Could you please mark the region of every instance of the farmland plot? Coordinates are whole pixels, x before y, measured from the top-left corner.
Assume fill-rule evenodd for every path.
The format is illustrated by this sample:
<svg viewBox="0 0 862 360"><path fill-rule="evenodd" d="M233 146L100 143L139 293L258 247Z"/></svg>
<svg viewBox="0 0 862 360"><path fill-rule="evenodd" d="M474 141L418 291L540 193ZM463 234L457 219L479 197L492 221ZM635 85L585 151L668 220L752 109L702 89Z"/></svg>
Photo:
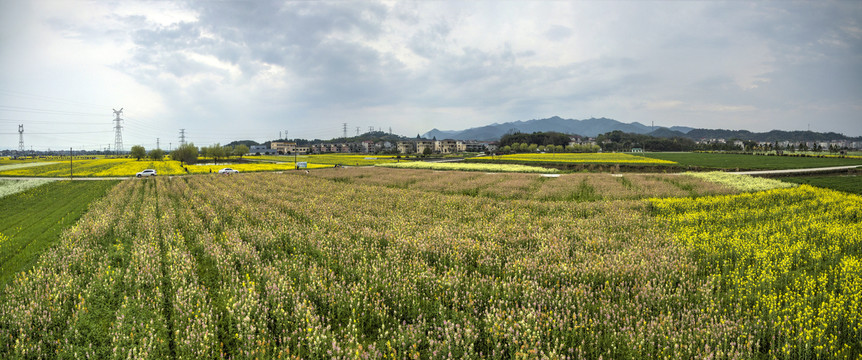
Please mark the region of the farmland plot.
<svg viewBox="0 0 862 360"><path fill-rule="evenodd" d="M858 312L833 310L825 328L788 317L788 327L763 327L763 308L755 301L733 302L743 284L716 275L713 259L728 255L701 252L696 243L707 240L682 237L688 224L671 220L686 213L688 206L638 201L601 201L583 202L509 199L355 183L334 176L331 180L303 175L256 174L227 177L206 176L122 182L63 236L61 243L44 254L35 270L21 274L5 290L0 308L0 357L183 358L649 358L761 357L796 358L832 354L849 357L861 350ZM793 279L818 279L823 274L836 274L833 281L811 284L828 293L842 293L842 304L859 308L858 271L851 267L859 255L859 244L849 231L824 238L842 248L820 267L813 266ZM776 190L772 205L781 210L783 200L816 202L829 191L814 190L803 197L783 196ZM858 212L824 213L823 222L858 223ZM816 309L833 302L803 292L797 298ZM812 253L798 253L795 257L816 265L819 258ZM779 285L774 292L743 292L755 296L783 293ZM781 310L793 304L767 302ZM710 205L693 205L699 211L709 212ZM848 198L846 204L859 206L859 198ZM731 270L743 262L728 262L724 266ZM799 211L818 211L815 205Z"/></svg>

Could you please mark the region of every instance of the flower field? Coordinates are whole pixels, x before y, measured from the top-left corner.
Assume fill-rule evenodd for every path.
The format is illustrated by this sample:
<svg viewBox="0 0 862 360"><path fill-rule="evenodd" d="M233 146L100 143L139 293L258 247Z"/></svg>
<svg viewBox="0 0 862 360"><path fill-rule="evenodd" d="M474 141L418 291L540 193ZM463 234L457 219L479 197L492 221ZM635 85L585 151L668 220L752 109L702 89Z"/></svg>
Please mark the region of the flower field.
<svg viewBox="0 0 862 360"><path fill-rule="evenodd" d="M591 163L614 164L638 164L657 165L666 164L671 165L677 162L640 156L624 153L527 153L525 154L515 154L503 155L491 157L487 156L472 158L477 160L488 161L511 162L534 162L557 163Z"/></svg>
<svg viewBox="0 0 862 360"><path fill-rule="evenodd" d="M473 163L451 162L422 162L416 161L414 162L386 163L374 165L380 167L411 169L451 170L464 171L501 172L530 173L555 173L560 170L539 167L535 166L530 166L511 164L485 164Z"/></svg>
<svg viewBox="0 0 862 360"><path fill-rule="evenodd" d="M0 179L0 198L13 194L21 192L31 188L39 186L47 183L53 180L38 180L34 179L32 180L8 180Z"/></svg>
<svg viewBox="0 0 862 360"><path fill-rule="evenodd" d="M608 174L586 173L562 174L556 178L543 177L536 174L464 172L443 172L427 170L387 169L378 168L357 168L329 169L314 171L309 175L340 182L403 189L421 190L447 194L486 197L497 199L527 199L549 201L584 201L638 199L653 197L717 195L737 192L733 188L696 178L685 176L650 174L627 174L623 176L612 176Z"/></svg>
<svg viewBox="0 0 862 360"><path fill-rule="evenodd" d="M73 175L77 177L129 177L145 169L155 169L159 175L164 176L168 175L199 174L214 172L226 167L245 172L282 171L295 169L295 165L291 163L235 163L186 165L187 172L178 161L167 160L163 161L152 161L121 158L111 159L99 159L73 160L72 168ZM0 176L58 177L68 177L70 173L70 165L67 158L67 162L35 163L42 166L32 166L9 168L0 167ZM308 164L308 168L318 168L331 167L330 165L314 164Z"/></svg>
<svg viewBox="0 0 862 360"><path fill-rule="evenodd" d="M772 179L755 177L750 176L723 172L707 172L703 173L691 172L687 172L686 175L691 176L718 183L743 191L751 192L767 190L779 188L788 188L796 186L795 184Z"/></svg>
<svg viewBox="0 0 862 360"><path fill-rule="evenodd" d="M749 194L691 199L657 199L651 201L660 218L671 226L677 239L696 254L701 272L707 274L717 295L714 302L734 317L745 319L750 341L757 341L757 348L768 350L766 354L787 358L857 358L862 355L862 197L803 185L792 189L779 189Z"/></svg>
<svg viewBox="0 0 862 360"><path fill-rule="evenodd" d="M38 161L24 162L11 162L8 161L0 163L0 173L10 170L40 166L50 165L59 163L57 162Z"/></svg>
<svg viewBox="0 0 862 360"><path fill-rule="evenodd" d="M435 190L456 185L441 180L422 187L422 177L433 170L337 169L290 175L272 173L224 177L197 176L121 182L43 255L34 269L20 273L3 291L0 306L0 357L7 358L537 358L780 358L852 357L862 352L860 321L859 223L862 200L807 186L749 194L649 200L549 201L555 199L520 195L501 198ZM443 173L480 184L496 177L541 177L527 174ZM674 185L665 180L627 179L631 186L606 174L604 179L649 193L650 186ZM703 180L680 176L675 189L697 188ZM560 180L580 184L590 177L563 177L537 181L538 185ZM508 189L512 194L534 190L512 185ZM786 215L812 220L784 222ZM729 193L730 189L716 184L715 192Z"/></svg>

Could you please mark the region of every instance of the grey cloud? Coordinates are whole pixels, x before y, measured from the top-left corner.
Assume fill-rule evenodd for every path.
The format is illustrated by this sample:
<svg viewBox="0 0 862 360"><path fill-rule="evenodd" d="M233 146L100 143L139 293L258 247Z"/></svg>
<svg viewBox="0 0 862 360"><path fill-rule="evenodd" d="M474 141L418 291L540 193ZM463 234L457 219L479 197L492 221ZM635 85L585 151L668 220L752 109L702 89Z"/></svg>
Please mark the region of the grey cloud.
<svg viewBox="0 0 862 360"><path fill-rule="evenodd" d="M573 30L568 27L560 25L552 25L545 33L546 38L552 41L559 41L567 39L573 35Z"/></svg>
<svg viewBox="0 0 862 360"><path fill-rule="evenodd" d="M289 110L291 114L324 113L331 108L359 113L366 107L407 108L430 112L442 108L516 116L524 119L556 114L566 117L607 116L619 112L631 116L621 121L648 121L648 108L636 105L656 101L752 107L773 112L817 101L825 106L862 100L859 34L847 29L859 28L860 6L841 3L836 6L776 3L666 3L637 6L635 10L609 5L601 13L614 14L593 24L539 24L537 35L561 43L596 36L599 48L583 48L585 60L554 66L525 66L523 61L555 51L573 51L564 45L550 49L520 44L518 48L490 35L481 49L457 43L465 38L482 37L510 19L493 22L480 34L460 34L469 16L483 16L482 8L463 9L453 3L435 4L435 15L422 12L427 3L397 3L391 8L371 2L194 1L186 4L199 15L197 21L161 26L136 18L128 37L133 41L133 52L117 67L164 95L172 108L182 108L185 116L201 109L209 116L219 116L217 108L244 101L268 109L261 117ZM372 41L395 36L410 53L421 58L405 66L395 54L372 46ZM180 51L212 56L241 70L239 74L187 58ZM284 69L283 87L255 83L271 64ZM686 126L689 118L717 119L721 116L690 111L675 114L667 110L667 120ZM164 74L178 76L206 75L196 84L179 84ZM756 79L757 88L746 89L737 84L740 77ZM404 34L391 34L393 21L403 28L408 25ZM761 54L746 53L750 49L766 49ZM758 66L754 75L748 66ZM475 31L476 22L467 27Z"/></svg>

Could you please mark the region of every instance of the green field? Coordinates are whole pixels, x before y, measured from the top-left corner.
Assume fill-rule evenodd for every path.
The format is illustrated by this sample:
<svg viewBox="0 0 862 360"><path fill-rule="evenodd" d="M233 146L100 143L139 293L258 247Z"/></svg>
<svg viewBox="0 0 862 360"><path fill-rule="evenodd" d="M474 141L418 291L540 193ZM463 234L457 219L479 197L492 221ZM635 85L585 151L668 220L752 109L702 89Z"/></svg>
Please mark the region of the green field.
<svg viewBox="0 0 862 360"><path fill-rule="evenodd" d="M811 168L856 165L862 165L862 159L854 159L830 157L819 158L811 157L776 156L714 153L645 153L639 155L647 157L675 162L682 166L687 166L711 169L748 170L769 170L792 169Z"/></svg>
<svg viewBox="0 0 862 360"><path fill-rule="evenodd" d="M649 158L627 153L519 153L505 155L473 157L465 160L472 161L514 163L558 163L599 164L626 164L649 165L674 165L674 162Z"/></svg>
<svg viewBox="0 0 862 360"><path fill-rule="evenodd" d="M806 184L819 187L824 188L842 191L855 194L862 195L862 176L858 175L825 175L823 176L810 176L788 177L781 177L776 179L786 182L801 184Z"/></svg>
<svg viewBox="0 0 862 360"><path fill-rule="evenodd" d="M87 209L92 201L101 197L112 187L118 183L115 181L55 181L21 192L0 198L0 232L4 238L0 245L0 285L6 284L16 272L25 270L32 266L39 255L59 240L61 232L73 225Z"/></svg>

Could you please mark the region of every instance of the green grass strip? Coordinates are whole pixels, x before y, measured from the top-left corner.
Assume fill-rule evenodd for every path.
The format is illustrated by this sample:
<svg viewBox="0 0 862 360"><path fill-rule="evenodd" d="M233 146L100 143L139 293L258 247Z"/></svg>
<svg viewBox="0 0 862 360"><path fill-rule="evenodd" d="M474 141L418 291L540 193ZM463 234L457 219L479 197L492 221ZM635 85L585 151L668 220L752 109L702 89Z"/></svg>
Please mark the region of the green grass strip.
<svg viewBox="0 0 862 360"><path fill-rule="evenodd" d="M16 273L27 270L34 264L41 253L57 242L62 232L74 224L87 209L91 202L103 196L118 181L57 181L1 198L0 199L0 232L4 235L0 244L0 286L4 285L12 279Z"/></svg>

